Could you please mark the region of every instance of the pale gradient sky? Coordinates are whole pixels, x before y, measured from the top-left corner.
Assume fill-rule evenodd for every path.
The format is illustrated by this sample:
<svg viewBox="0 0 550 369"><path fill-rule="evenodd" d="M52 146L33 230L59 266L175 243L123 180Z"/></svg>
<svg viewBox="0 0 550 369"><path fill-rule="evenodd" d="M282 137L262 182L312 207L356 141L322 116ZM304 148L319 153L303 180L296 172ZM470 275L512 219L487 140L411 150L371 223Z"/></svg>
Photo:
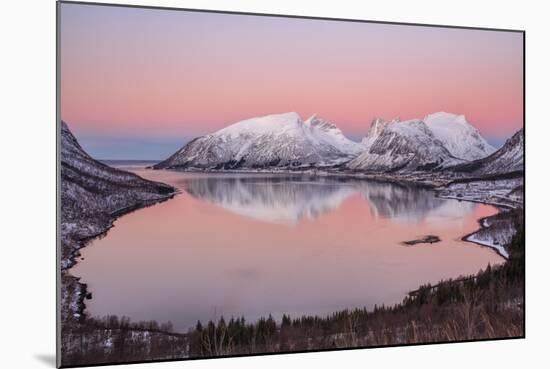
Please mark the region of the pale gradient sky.
<svg viewBox="0 0 550 369"><path fill-rule="evenodd" d="M101 159L163 159L191 138L212 132L239 120L269 114L296 110L304 119L314 113L337 124L349 137L357 139L365 135L373 117L410 119L419 118L436 111L446 111L465 115L491 143L499 145L523 125L523 37L521 33L318 20L97 6L63 3L61 8L61 115L90 154Z"/></svg>

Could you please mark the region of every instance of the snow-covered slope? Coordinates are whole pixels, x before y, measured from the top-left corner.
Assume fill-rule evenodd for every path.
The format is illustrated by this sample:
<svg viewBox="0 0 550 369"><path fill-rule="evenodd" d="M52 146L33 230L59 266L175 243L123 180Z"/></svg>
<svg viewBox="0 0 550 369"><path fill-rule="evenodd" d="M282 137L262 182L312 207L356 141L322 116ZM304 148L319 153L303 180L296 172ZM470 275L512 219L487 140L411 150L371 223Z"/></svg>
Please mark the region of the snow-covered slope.
<svg viewBox="0 0 550 369"><path fill-rule="evenodd" d="M441 169L465 162L483 158L493 153L495 149L484 139L476 128L469 124L463 115L457 115L443 112L439 112L427 116L423 119L416 119L405 121L397 119L386 121L378 118L374 119L366 137L362 141L365 151L346 165L350 168L356 170L375 172L399 172Z"/></svg>
<svg viewBox="0 0 550 369"><path fill-rule="evenodd" d="M483 158L493 153L496 150L481 136L480 132L467 121L464 115L459 115L443 112L438 112L425 117L424 121L436 138L442 142L452 155L458 158L470 161Z"/></svg>
<svg viewBox="0 0 550 369"><path fill-rule="evenodd" d="M84 151L65 123L61 123L61 220L62 264L63 268L70 266L73 261L70 255L82 246L80 240L93 236L109 228L111 222L119 212L165 198L176 191L173 187L164 184L146 180L134 174L113 168L95 160Z"/></svg>
<svg viewBox="0 0 550 369"><path fill-rule="evenodd" d="M475 176L497 175L523 172L524 168L524 131L521 129L505 142L505 145L487 157L454 167L449 169L459 172L465 172Z"/></svg>
<svg viewBox="0 0 550 369"><path fill-rule="evenodd" d="M365 148L369 148L376 140L388 125L401 121L397 118L391 121L386 121L380 118L374 118L369 129L366 136L362 139L361 143Z"/></svg>
<svg viewBox="0 0 550 369"><path fill-rule="evenodd" d="M437 138L427 124L421 120L400 121L396 119L390 122L385 122L375 118L367 136L362 142L365 146L365 151L360 155L345 165L351 169L372 172L387 172L428 170L439 169L451 165L455 165L463 161L451 154L442 141Z"/></svg>
<svg viewBox="0 0 550 369"><path fill-rule="evenodd" d="M313 116L304 122L296 112L285 113L254 118L238 122L216 132L194 139L166 160L154 166L155 169L169 168L174 169L194 168L211 169L248 169L276 167L324 166L342 163L359 154L363 148L360 144L347 139L337 127L328 122Z"/></svg>
<svg viewBox="0 0 550 369"><path fill-rule="evenodd" d="M318 145L328 145L336 148L341 152L350 155L357 155L365 149L361 145L347 138L338 127L333 124L314 115L304 122L305 130L308 137L312 142Z"/></svg>
<svg viewBox="0 0 550 369"><path fill-rule="evenodd" d="M345 163L349 169L371 172L401 172L437 170L486 157L494 152L494 148L483 138L477 129L468 123L464 116L441 112L429 115L422 119L385 121L378 118L373 121L366 137L359 143L347 139L339 129L333 124L314 116L304 121L294 112L254 118L238 122L216 132L194 139L166 160L153 167L157 169L184 169L189 168L222 170L227 169L300 168L333 166Z"/></svg>

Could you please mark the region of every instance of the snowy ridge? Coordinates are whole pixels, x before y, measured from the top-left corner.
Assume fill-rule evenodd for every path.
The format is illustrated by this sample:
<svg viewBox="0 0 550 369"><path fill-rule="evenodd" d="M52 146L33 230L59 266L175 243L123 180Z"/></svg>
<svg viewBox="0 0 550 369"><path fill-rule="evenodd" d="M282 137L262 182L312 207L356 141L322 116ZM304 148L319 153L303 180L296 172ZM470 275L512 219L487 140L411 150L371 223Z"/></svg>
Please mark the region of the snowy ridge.
<svg viewBox="0 0 550 369"><path fill-rule="evenodd" d="M397 118L391 121L385 121L380 118L374 118L371 124L371 126L366 136L362 139L361 144L366 148L370 148L372 145L384 130L387 126L400 121L401 119Z"/></svg>
<svg viewBox="0 0 550 369"><path fill-rule="evenodd" d="M200 137L190 142L168 159L154 166L155 169L169 168L176 169L190 168L211 169L228 169L278 167L327 166L343 163L359 153L362 149L361 145L346 138L336 126L328 122L313 116L304 122L296 112L252 118L238 122L211 134Z"/></svg>
<svg viewBox="0 0 550 369"><path fill-rule="evenodd" d="M390 121L385 121L379 118L373 120L367 135L362 141L365 151L346 165L349 169L371 172L404 172L434 170L442 169L469 161L486 157L496 150L481 136L477 129L467 122L465 116L442 112L438 112L427 116L423 119L416 119L401 121L397 118Z"/></svg>
<svg viewBox="0 0 550 369"><path fill-rule="evenodd" d="M343 153L350 155L356 155L363 151L364 149L362 145L348 139L337 126L325 120L319 118L315 115L313 115L304 122L304 128L310 140L318 145L327 145L335 147Z"/></svg>
<svg viewBox="0 0 550 369"><path fill-rule="evenodd" d="M166 160L155 165L155 169L243 170L328 168L342 165L350 170L374 173L421 172L440 170L481 159L493 154L495 150L467 120L465 116L442 112L431 114L422 119L403 120L395 119L388 121L378 118L373 120L367 135L360 143L350 140L333 124L314 115L303 121L295 111L248 119L240 121L218 131L192 140Z"/></svg>
<svg viewBox="0 0 550 369"><path fill-rule="evenodd" d="M477 129L468 123L464 115L459 115L443 112L438 112L425 117L424 121L436 138L441 141L451 154L457 158L470 161L483 158L493 153L495 150L481 135Z"/></svg>
<svg viewBox="0 0 550 369"><path fill-rule="evenodd" d="M61 220L62 268L69 268L74 261L71 255L82 246L79 240L94 236L108 229L117 212L160 200L166 198L174 193L174 188L164 184L146 180L134 174L110 167L90 157L82 148L63 121L61 127Z"/></svg>
<svg viewBox="0 0 550 369"><path fill-rule="evenodd" d="M496 175L510 173L519 173L524 171L524 132L522 128L509 139L505 143L501 148L485 158L451 168L450 169L457 172L466 172L471 175L480 176Z"/></svg>
<svg viewBox="0 0 550 369"><path fill-rule="evenodd" d="M394 120L390 122L381 122L377 118L372 124L368 135L363 141L366 147L365 151L356 158L347 163L347 167L354 170L374 172L417 171L438 169L463 162L464 161L453 156L445 146L433 133L424 121L416 119L405 121Z"/></svg>

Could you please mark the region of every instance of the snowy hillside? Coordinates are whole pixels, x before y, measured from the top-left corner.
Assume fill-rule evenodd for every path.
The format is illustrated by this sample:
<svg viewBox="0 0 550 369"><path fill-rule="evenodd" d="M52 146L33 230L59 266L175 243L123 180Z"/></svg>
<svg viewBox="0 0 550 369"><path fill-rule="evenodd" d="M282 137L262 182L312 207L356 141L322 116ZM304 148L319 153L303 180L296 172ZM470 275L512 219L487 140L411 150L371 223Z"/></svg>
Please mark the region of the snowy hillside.
<svg viewBox="0 0 550 369"><path fill-rule="evenodd" d="M81 246L80 240L100 233L109 227L116 214L130 208L142 206L147 203L157 201L166 197L176 190L170 186L146 180L134 174L110 167L91 158L82 148L65 123L62 121L61 132L61 228L62 250L62 268L69 267L72 263L71 255Z"/></svg>
<svg viewBox="0 0 550 369"><path fill-rule="evenodd" d="M250 170L272 168L291 169L324 168L341 165L352 170L375 173L411 172L439 170L487 157L496 151L462 115L440 112L429 115L422 119L385 121L378 118L374 119L366 137L359 143L350 140L333 124L315 116L303 121L297 113L292 112L243 120L211 134L194 139L166 160L154 166L155 169L166 169Z"/></svg>
<svg viewBox="0 0 550 369"><path fill-rule="evenodd" d="M522 128L509 139L505 143L501 148L489 156L485 158L451 168L450 169L456 172L463 172L477 176L482 176L502 174L523 172L524 168L524 133Z"/></svg>
<svg viewBox="0 0 550 369"><path fill-rule="evenodd" d="M483 158L493 153L495 150L481 135L477 129L468 123L464 115L459 115L443 112L438 112L425 117L424 121L436 138L442 142L452 155L458 158L470 161Z"/></svg>
<svg viewBox="0 0 550 369"><path fill-rule="evenodd" d="M359 154L363 148L360 144L347 139L336 126L314 116L304 122L296 112L285 113L254 118L238 122L216 132L194 139L166 160L154 166L155 169L169 168L174 169L194 168L209 169L234 169L247 168L324 166L342 163Z"/></svg>
<svg viewBox="0 0 550 369"><path fill-rule="evenodd" d="M434 134L423 120L412 120L404 121L394 120L390 122L385 122L375 118L367 136L362 142L366 148L364 152L356 158L350 161L346 166L351 169L370 172L416 171L439 169L451 165L455 165L464 161L453 156L443 143Z"/></svg>
<svg viewBox="0 0 550 369"><path fill-rule="evenodd" d="M457 115L443 112L439 112L427 116L423 119L416 119L404 121L397 119L390 121L385 121L379 118L374 119L366 137L362 140L365 150L361 155L351 161L346 165L351 169L370 172L399 172L422 171L439 169L486 157L496 150L484 139L476 128L469 124L463 115Z"/></svg>
<svg viewBox="0 0 550 369"><path fill-rule="evenodd" d="M362 139L361 144L366 148L370 148L372 145L384 130L387 126L400 121L398 118L391 121L386 121L380 118L375 118L372 122L368 132L366 136Z"/></svg>

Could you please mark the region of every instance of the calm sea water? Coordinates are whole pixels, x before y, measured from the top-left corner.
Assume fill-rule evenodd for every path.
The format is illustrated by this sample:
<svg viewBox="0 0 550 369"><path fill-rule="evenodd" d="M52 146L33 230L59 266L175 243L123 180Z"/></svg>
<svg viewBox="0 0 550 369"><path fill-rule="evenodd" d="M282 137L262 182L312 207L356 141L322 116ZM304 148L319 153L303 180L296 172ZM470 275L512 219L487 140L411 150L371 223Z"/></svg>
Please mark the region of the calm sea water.
<svg viewBox="0 0 550 369"><path fill-rule="evenodd" d="M89 313L98 316L112 314L128 316L135 321L144 320L171 321L177 331L185 331L198 321L241 315L250 321L271 313L276 319L284 313L296 316L307 314L325 315L341 309L397 303L421 284L478 272L489 264L503 263L503 259L492 250L461 241L460 237L478 228L477 219L497 212L492 206L436 198L432 191L412 186L366 181L259 175L209 175L147 170L141 167L131 166L126 168L146 178L171 184L179 188L182 193L169 201L120 217L105 237L94 241L82 251L83 259L70 271L87 284L94 297L86 302ZM440 243L405 246L401 242L418 238L430 233L443 239Z"/></svg>

